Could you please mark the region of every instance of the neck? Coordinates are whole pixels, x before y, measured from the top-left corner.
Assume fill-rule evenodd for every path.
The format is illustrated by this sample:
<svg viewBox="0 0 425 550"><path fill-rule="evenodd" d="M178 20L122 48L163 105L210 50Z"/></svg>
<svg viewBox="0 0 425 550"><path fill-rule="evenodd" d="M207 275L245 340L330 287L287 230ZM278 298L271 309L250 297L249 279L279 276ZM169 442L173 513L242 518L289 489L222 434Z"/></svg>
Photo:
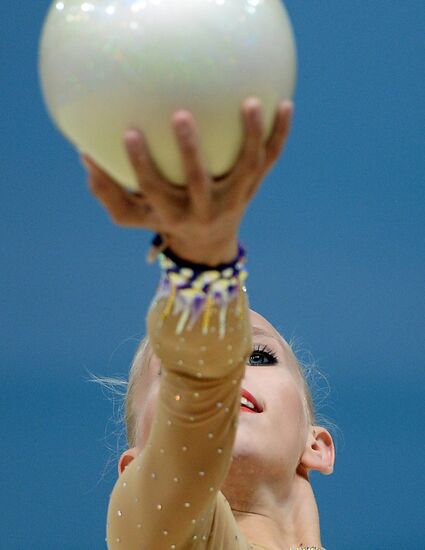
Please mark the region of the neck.
<svg viewBox="0 0 425 550"><path fill-rule="evenodd" d="M292 548L313 546L321 547L319 517L318 511L312 488L308 480L296 473L291 483L286 486L286 490L277 492L269 486L259 486L253 491L251 487L242 494L240 490L241 485L235 484L223 486L222 490L230 505L239 528L249 542L259 544L273 550L288 550Z"/></svg>

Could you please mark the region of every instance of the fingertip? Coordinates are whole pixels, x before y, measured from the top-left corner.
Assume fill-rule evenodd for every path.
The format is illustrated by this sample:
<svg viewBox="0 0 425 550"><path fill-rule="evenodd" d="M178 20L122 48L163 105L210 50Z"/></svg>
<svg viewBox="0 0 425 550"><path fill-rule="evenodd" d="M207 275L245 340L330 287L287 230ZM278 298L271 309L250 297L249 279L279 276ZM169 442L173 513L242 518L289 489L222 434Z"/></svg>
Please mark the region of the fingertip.
<svg viewBox="0 0 425 550"><path fill-rule="evenodd" d="M243 105L245 109L250 110L254 110L260 108L261 108L261 102L259 98L255 96L250 96L244 101Z"/></svg>
<svg viewBox="0 0 425 550"><path fill-rule="evenodd" d="M124 141L126 145L130 150L130 151L134 151L138 149L140 146L142 142L143 137L140 131L137 129L132 128L125 131L124 136Z"/></svg>
<svg viewBox="0 0 425 550"><path fill-rule="evenodd" d="M192 123L191 122L192 117L190 112L186 110L181 109L174 112L171 117L171 121L173 125L188 124Z"/></svg>
<svg viewBox="0 0 425 550"><path fill-rule="evenodd" d="M292 115L294 111L294 103L292 100L288 99L285 99L280 102L281 110Z"/></svg>
<svg viewBox="0 0 425 550"><path fill-rule="evenodd" d="M81 153L80 156L80 161L83 166L88 169L90 169L92 166L93 162L90 156L84 153Z"/></svg>

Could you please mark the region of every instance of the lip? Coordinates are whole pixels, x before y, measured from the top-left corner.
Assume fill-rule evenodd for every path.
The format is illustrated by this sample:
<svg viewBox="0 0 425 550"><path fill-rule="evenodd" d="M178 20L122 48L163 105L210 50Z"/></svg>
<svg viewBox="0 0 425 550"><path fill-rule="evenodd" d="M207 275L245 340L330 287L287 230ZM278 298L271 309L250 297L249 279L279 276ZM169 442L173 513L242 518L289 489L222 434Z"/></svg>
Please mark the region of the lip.
<svg viewBox="0 0 425 550"><path fill-rule="evenodd" d="M252 403L257 410L244 409L244 411L254 412L258 414L263 412L263 409L259 404L253 395L249 393L246 389L242 388L241 394Z"/></svg>
<svg viewBox="0 0 425 550"><path fill-rule="evenodd" d="M246 407L241 405L240 408L240 412L243 413L247 412L245 413L260 414L257 411L253 410L250 409Z"/></svg>

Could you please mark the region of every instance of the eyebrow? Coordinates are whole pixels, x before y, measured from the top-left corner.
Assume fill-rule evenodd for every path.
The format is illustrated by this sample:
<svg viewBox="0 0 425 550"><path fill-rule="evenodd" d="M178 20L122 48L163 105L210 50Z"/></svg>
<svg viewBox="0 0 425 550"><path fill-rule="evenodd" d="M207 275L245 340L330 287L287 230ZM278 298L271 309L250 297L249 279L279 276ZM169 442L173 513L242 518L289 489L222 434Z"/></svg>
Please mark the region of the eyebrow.
<svg viewBox="0 0 425 550"><path fill-rule="evenodd" d="M252 326L252 331L253 335L261 335L273 337L275 336L272 333L261 328L256 326Z"/></svg>
<svg viewBox="0 0 425 550"><path fill-rule="evenodd" d="M254 325L252 327L252 335L257 336L264 336L269 337L274 339L281 345L282 345L281 341L279 339L276 335L271 332L261 328Z"/></svg>

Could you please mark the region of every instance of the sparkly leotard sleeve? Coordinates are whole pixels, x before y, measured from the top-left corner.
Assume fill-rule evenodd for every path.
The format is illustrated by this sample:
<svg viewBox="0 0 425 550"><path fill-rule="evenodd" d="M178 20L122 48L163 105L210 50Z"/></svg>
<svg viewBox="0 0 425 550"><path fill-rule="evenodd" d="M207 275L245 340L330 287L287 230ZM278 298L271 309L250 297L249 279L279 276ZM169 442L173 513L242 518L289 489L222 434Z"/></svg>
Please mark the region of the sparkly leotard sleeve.
<svg viewBox="0 0 425 550"><path fill-rule="evenodd" d="M148 312L147 325L149 338L154 351L161 361L162 371L159 394L153 423L147 444L143 452L128 465L113 487L108 509L107 542L109 550L185 550L194 549L227 550L246 550L250 547L237 526L229 504L219 489L229 472L240 407L241 385L247 359L252 351L251 331L246 288L239 282L231 300L223 306L217 301L211 299L202 310L196 321L188 324L188 310L177 306L185 291L171 284L166 291L160 286ZM216 289L222 289L231 283L220 277L216 279ZM186 295L197 293L186 285ZM176 282L182 274L175 275Z"/></svg>

